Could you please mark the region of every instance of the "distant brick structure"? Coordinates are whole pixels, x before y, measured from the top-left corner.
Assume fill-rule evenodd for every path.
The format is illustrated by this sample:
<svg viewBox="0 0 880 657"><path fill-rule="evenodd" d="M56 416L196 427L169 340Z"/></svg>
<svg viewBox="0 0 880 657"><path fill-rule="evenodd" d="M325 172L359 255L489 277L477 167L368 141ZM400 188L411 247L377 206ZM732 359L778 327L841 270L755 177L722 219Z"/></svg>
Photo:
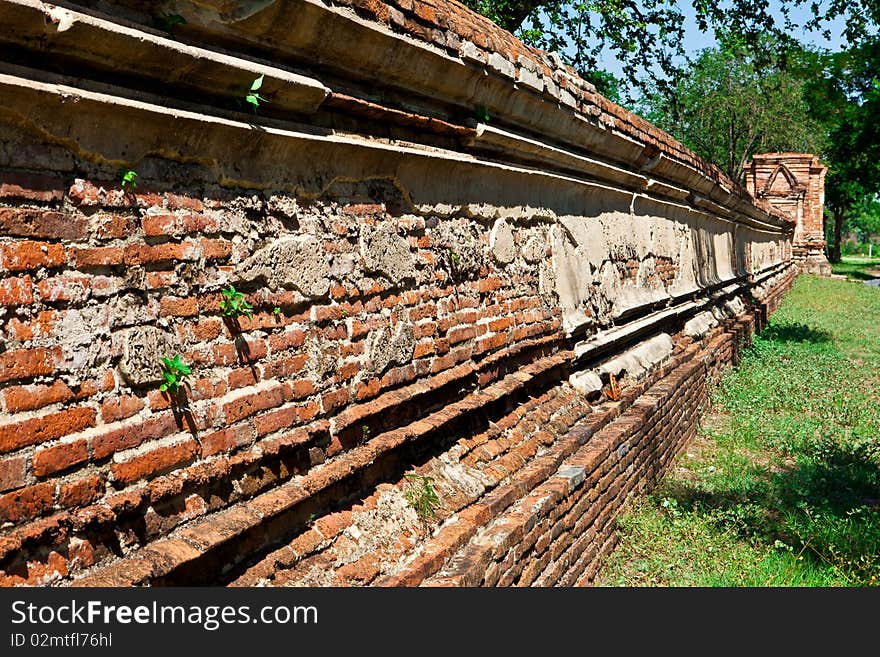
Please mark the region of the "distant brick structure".
<svg viewBox="0 0 880 657"><path fill-rule="evenodd" d="M824 181L827 169L816 156L808 153L775 152L755 155L747 173L747 187L756 199L765 200L797 221L792 245L794 258L803 272L827 276L832 272L824 251L826 244L824 229Z"/></svg>

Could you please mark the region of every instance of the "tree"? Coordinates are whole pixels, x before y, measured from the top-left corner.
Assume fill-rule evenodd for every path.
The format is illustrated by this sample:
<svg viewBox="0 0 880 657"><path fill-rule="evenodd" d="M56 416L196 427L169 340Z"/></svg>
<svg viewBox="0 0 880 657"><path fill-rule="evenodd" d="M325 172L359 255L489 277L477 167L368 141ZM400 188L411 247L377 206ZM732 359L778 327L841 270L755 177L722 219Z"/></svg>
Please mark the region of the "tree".
<svg viewBox="0 0 880 657"><path fill-rule="evenodd" d="M773 36L763 35L758 43L760 54L736 36L724 34L719 48L704 49L671 89L673 95L657 92L646 94L641 102L641 113L652 122L674 135L700 156L717 164L733 180L741 182L745 168L755 153L773 151L821 152L825 144L825 127L811 115L806 96L806 81L787 65L791 57L769 55L782 52Z"/></svg>

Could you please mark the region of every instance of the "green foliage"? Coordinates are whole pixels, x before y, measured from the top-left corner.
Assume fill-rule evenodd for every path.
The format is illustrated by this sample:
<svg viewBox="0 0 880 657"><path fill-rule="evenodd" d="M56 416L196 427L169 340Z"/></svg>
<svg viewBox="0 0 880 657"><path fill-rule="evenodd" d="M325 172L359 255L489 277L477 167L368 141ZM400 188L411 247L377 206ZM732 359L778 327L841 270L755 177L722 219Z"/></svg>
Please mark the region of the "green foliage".
<svg viewBox="0 0 880 657"><path fill-rule="evenodd" d="M474 118L479 122L484 124L490 122L490 116L487 109L484 105L477 105L474 110Z"/></svg>
<svg viewBox="0 0 880 657"><path fill-rule="evenodd" d="M221 313L225 316L235 318L243 315L249 318L253 318L252 305L245 300L245 295L237 290L230 284L228 287L221 290L222 297L220 303Z"/></svg>
<svg viewBox="0 0 880 657"><path fill-rule="evenodd" d="M161 362L162 374L164 381L160 386L160 390L164 392L169 391L176 395L185 378L191 374L191 368L181 361L181 356L178 354L172 358L162 357Z"/></svg>
<svg viewBox="0 0 880 657"><path fill-rule="evenodd" d="M712 412L702 418L700 434L686 448L651 495L620 519L623 539L599 578L602 585L703 586L877 586L880 582L880 505L876 504L880 485L880 419L876 376L880 368L880 294L866 285L802 275L736 369L727 371L712 394Z"/></svg>
<svg viewBox="0 0 880 657"><path fill-rule="evenodd" d="M179 14L161 14L152 18L152 23L154 27L167 33L172 34L174 29L177 25L182 25L188 22Z"/></svg>
<svg viewBox="0 0 880 657"><path fill-rule="evenodd" d="M120 172L121 180L121 185L124 190L127 187L132 188L136 188L136 179L138 175L136 171L132 170L125 170Z"/></svg>
<svg viewBox="0 0 880 657"><path fill-rule="evenodd" d="M261 75L253 81L250 86L249 91L245 96L245 101L253 106L255 112L257 108L258 108L261 102L268 102L266 98L261 97L258 92L262 86L265 75Z"/></svg>
<svg viewBox="0 0 880 657"><path fill-rule="evenodd" d="M405 498L410 505L414 509L421 520L425 523L436 516L436 508L440 500L433 486L433 478L429 476L425 476L414 473L408 473L404 476L410 480L408 488L405 494Z"/></svg>
<svg viewBox="0 0 880 657"><path fill-rule="evenodd" d="M623 99L620 80L611 73L600 69L590 69L592 70L580 71L580 75L587 81L593 84L596 88L597 92L613 102L621 104Z"/></svg>
<svg viewBox="0 0 880 657"><path fill-rule="evenodd" d="M702 157L720 166L733 180L741 182L744 170L754 154L759 152L790 151L820 153L825 145L825 128L811 114L806 98L807 78L803 77L789 65L791 59L773 55L779 48L778 40L766 34L759 43L761 50L755 50L739 37L727 34L719 48L704 49L674 86L674 102L670 102L667 94L658 92L647 94L642 100L642 115L669 132Z"/></svg>
<svg viewBox="0 0 880 657"><path fill-rule="evenodd" d="M280 307L279 306L275 306L272 311L274 315L279 316L281 313L282 312Z"/></svg>

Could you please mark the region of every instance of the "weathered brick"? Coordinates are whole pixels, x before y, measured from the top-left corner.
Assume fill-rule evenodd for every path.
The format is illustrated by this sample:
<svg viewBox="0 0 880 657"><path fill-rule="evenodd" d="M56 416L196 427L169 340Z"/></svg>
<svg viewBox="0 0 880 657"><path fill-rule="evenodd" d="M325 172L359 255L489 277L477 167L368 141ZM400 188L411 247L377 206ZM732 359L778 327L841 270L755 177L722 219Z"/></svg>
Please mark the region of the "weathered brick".
<svg viewBox="0 0 880 657"><path fill-rule="evenodd" d="M91 437L90 443L94 459L98 460L106 458L115 452L130 448L135 447L146 441L172 434L178 430L173 413L169 411L151 417L139 422L128 422L123 425Z"/></svg>
<svg viewBox="0 0 880 657"><path fill-rule="evenodd" d="M58 504L63 508L71 508L88 505L99 499L104 494L105 478L103 474L93 474L80 478L64 482L60 484L58 499Z"/></svg>
<svg viewBox="0 0 880 657"><path fill-rule="evenodd" d="M37 286L41 301L45 303L58 302L81 302L88 298L91 286L90 278L83 276L62 275L40 281Z"/></svg>
<svg viewBox="0 0 880 657"><path fill-rule="evenodd" d="M125 238L134 234L136 225L133 216L98 213L90 218L90 230L96 239L103 240L107 240Z"/></svg>
<svg viewBox="0 0 880 657"><path fill-rule="evenodd" d="M63 178L38 174L6 171L0 173L0 198L32 201L45 203L59 201L63 198L65 188Z"/></svg>
<svg viewBox="0 0 880 657"><path fill-rule="evenodd" d="M71 266L78 268L98 267L118 265L122 264L124 252L122 248L118 247L102 247L86 248L70 247L68 250L68 258Z"/></svg>
<svg viewBox="0 0 880 657"><path fill-rule="evenodd" d="M144 401L139 397L132 395L123 395L106 400L100 405L102 419L105 423L109 423L128 418L137 413L144 408Z"/></svg>
<svg viewBox="0 0 880 657"><path fill-rule="evenodd" d="M165 214L158 215L145 215L141 220L141 228L146 236L172 236L177 234L177 221L175 215Z"/></svg>
<svg viewBox="0 0 880 657"><path fill-rule="evenodd" d="M139 454L125 461L114 463L111 468L114 485L126 485L140 479L155 476L191 460L199 454L199 445L195 440L188 438L171 445L161 445L144 453Z"/></svg>
<svg viewBox="0 0 880 657"><path fill-rule="evenodd" d="M33 282L29 275L19 277L0 279L0 306L13 306L28 305L33 302Z"/></svg>
<svg viewBox="0 0 880 657"><path fill-rule="evenodd" d="M7 424L0 425L0 453L11 451L23 447L48 441L95 425L97 412L93 409L86 407L79 407Z"/></svg>
<svg viewBox="0 0 880 657"><path fill-rule="evenodd" d="M65 253L63 247L58 244L34 241L20 241L0 245L0 269L4 268L10 271L16 271L33 270L42 267L58 267L65 263Z"/></svg>
<svg viewBox="0 0 880 657"><path fill-rule="evenodd" d="M183 298L163 296L160 301L160 316L165 317L169 316L176 317L185 317L196 316L199 312L198 301L194 298Z"/></svg>
<svg viewBox="0 0 880 657"><path fill-rule="evenodd" d="M297 408L283 408L258 416L254 420L257 436L262 436L284 428L290 427L296 424L298 419Z"/></svg>
<svg viewBox="0 0 880 657"><path fill-rule="evenodd" d="M0 496L0 524L7 522L17 523L22 520L28 520L39 516L52 508L54 502L55 484L50 482L46 482L17 490Z"/></svg>
<svg viewBox="0 0 880 657"><path fill-rule="evenodd" d="M81 240L87 238L86 224L84 219L80 216L75 214L27 208L0 208L0 234L4 235L50 239Z"/></svg>
<svg viewBox="0 0 880 657"><path fill-rule="evenodd" d="M6 457L0 458L0 492L3 492L24 486L27 478L27 458L24 456L16 456L14 457Z"/></svg>
<svg viewBox="0 0 880 657"><path fill-rule="evenodd" d="M11 387L3 391L4 401L8 412L15 412L35 410L50 404L67 401L74 398L74 392L62 381L56 381L50 385L36 385Z"/></svg>
<svg viewBox="0 0 880 657"><path fill-rule="evenodd" d="M255 393L244 395L224 404L222 408L227 424L231 424L260 411L278 406L283 402L283 385L273 388L265 389Z"/></svg>
<svg viewBox="0 0 880 657"><path fill-rule="evenodd" d="M87 461L89 457L87 443L83 438L69 443L63 443L39 450L34 455L32 461L32 470L35 476L42 477L56 473Z"/></svg>

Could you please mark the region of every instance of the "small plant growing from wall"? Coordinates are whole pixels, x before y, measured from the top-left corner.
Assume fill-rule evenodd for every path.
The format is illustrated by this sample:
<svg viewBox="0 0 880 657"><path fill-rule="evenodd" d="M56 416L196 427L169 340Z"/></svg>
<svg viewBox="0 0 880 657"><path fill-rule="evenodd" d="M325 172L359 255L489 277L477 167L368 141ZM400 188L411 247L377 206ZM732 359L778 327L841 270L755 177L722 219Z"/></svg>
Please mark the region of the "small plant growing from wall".
<svg viewBox="0 0 880 657"><path fill-rule="evenodd" d="M258 92L262 85L264 77L262 74L252 82L248 92L245 96L245 101L253 106L255 112L259 108L260 102L268 102L265 98L261 97Z"/></svg>
<svg viewBox="0 0 880 657"><path fill-rule="evenodd" d="M409 486L404 497L422 521L426 522L436 516L436 508L440 500L433 486L433 477L421 475L414 473L408 473L404 475L409 481Z"/></svg>
<svg viewBox="0 0 880 657"><path fill-rule="evenodd" d="M221 290L222 297L220 303L221 314L227 317L235 319L242 315L252 319L253 315L253 310L252 305L245 300L245 295L237 290L230 284L228 287Z"/></svg>
<svg viewBox="0 0 880 657"><path fill-rule="evenodd" d="M132 170L124 170L120 172L121 180L121 185L123 189L132 189L136 188L136 179L138 175L136 171Z"/></svg>
<svg viewBox="0 0 880 657"><path fill-rule="evenodd" d="M173 358L161 357L162 376L164 381L160 386L161 392L169 392L175 398L177 397L181 386L184 384L184 379L191 374L191 368L181 361L181 357L178 353Z"/></svg>
<svg viewBox="0 0 880 657"><path fill-rule="evenodd" d="M484 123L488 123L490 120L490 116L486 107L482 104L476 106L474 110L474 118L479 122Z"/></svg>

